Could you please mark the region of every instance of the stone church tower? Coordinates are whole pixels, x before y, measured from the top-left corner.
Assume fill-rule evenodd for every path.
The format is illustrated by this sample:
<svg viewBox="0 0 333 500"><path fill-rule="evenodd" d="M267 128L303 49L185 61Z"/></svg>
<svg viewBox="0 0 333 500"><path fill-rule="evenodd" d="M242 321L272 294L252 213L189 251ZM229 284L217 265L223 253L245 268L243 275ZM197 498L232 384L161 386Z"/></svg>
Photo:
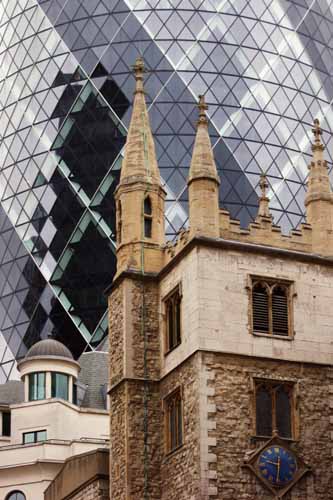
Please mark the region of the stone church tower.
<svg viewBox="0 0 333 500"><path fill-rule="evenodd" d="M164 193L161 183L143 90L143 62L139 58L134 67L136 83L133 111L120 181L116 194L118 238L118 271L109 292L110 352L110 499L115 500L263 500L276 499L297 500L333 500L332 454L333 450L333 312L333 204L319 122L315 120L313 151L306 198L307 222L286 237L274 223L269 208L269 185L264 175L260 182L261 195L256 220L245 230L218 205L219 180L209 137L204 98L199 97L199 120L189 176L189 230L181 232L174 243L164 242Z"/></svg>

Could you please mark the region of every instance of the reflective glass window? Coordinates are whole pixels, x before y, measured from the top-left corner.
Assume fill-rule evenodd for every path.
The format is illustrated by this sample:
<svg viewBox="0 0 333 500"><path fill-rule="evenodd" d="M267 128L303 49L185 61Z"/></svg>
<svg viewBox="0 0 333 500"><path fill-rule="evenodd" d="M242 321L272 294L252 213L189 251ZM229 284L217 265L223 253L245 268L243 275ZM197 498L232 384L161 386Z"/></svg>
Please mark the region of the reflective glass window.
<svg viewBox="0 0 333 500"><path fill-rule="evenodd" d="M46 376L45 372L36 372L38 373L33 373L29 375L29 401L32 401L45 399L46 395L46 391L45 387L46 381Z"/></svg>
<svg viewBox="0 0 333 500"><path fill-rule="evenodd" d="M18 491L14 491L10 493L9 494L6 498L6 500L26 500L26 498L24 494L22 492Z"/></svg>
<svg viewBox="0 0 333 500"><path fill-rule="evenodd" d="M45 441L47 438L47 431L45 430L39 430L41 431L36 431L25 433L23 433L23 444L28 444L40 442Z"/></svg>
<svg viewBox="0 0 333 500"><path fill-rule="evenodd" d="M69 378L67 375L59 373L52 373L52 386L51 393L52 397L59 398L66 400L68 400L68 390Z"/></svg>

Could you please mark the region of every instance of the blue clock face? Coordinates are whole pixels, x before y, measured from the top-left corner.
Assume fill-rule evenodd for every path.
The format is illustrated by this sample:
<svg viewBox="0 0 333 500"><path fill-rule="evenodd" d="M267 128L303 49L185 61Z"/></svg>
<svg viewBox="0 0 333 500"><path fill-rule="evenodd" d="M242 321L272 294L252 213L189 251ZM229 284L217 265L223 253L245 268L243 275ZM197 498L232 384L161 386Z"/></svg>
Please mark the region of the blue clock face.
<svg viewBox="0 0 333 500"><path fill-rule="evenodd" d="M260 475L264 478L271 484L276 487L282 487L288 484L294 479L297 469L297 463L293 454L288 450L282 447L273 445L263 450L259 455L258 464Z"/></svg>

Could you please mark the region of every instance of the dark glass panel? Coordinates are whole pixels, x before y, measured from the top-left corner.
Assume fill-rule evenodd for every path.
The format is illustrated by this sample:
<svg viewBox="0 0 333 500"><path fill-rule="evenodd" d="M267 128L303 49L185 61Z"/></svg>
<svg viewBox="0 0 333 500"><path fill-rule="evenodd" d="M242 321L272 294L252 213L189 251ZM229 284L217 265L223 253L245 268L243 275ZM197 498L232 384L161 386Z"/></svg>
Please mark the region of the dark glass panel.
<svg viewBox="0 0 333 500"><path fill-rule="evenodd" d="M91 85L86 87L72 112L62 125L59 135L53 147L59 158L70 172L70 180L83 188L85 193L91 197L95 192L103 178L118 155L125 142L124 135L115 124L108 108L100 97L96 97L96 91Z"/></svg>
<svg viewBox="0 0 333 500"><path fill-rule="evenodd" d="M130 102L125 95L118 86L115 81L108 77L102 86L101 85L100 91L105 99L110 105L119 118L122 118L125 113L128 109L130 105Z"/></svg>
<svg viewBox="0 0 333 500"><path fill-rule="evenodd" d="M176 312L176 332L177 330L176 340L177 346L181 341L181 298L177 293L178 297L177 295L175 302Z"/></svg>
<svg viewBox="0 0 333 500"><path fill-rule="evenodd" d="M291 412L290 389L285 387L280 387L276 389L276 423L278 431L279 436L286 438L291 438L292 433L291 424L291 419L292 417Z"/></svg>
<svg viewBox="0 0 333 500"><path fill-rule="evenodd" d="M109 175L106 183L103 183L99 190L92 201L91 206L95 211L99 213L110 229L113 235L117 234L116 233L116 210L114 196L114 192L119 182L120 170L113 170ZM121 212L119 212L119 220L121 217Z"/></svg>
<svg viewBox="0 0 333 500"><path fill-rule="evenodd" d="M78 198L74 195L69 186L67 180L63 178L61 174L56 170L51 180L52 189L56 195L56 199L50 211L49 215L52 220L52 222L57 229L57 231L50 246L50 250L52 254L56 259L59 258L69 238L82 215L84 210L82 205Z"/></svg>
<svg viewBox="0 0 333 500"><path fill-rule="evenodd" d="M151 238L152 236L152 219L147 217L145 217L144 220L144 234L146 238Z"/></svg>
<svg viewBox="0 0 333 500"><path fill-rule="evenodd" d="M176 410L175 401L171 401L170 404L170 447L172 451L177 445L177 433L176 431L177 427L177 415Z"/></svg>
<svg viewBox="0 0 333 500"><path fill-rule="evenodd" d="M2 415L2 435L5 436L10 436L11 434L11 413L9 412L3 412Z"/></svg>
<svg viewBox="0 0 333 500"><path fill-rule="evenodd" d="M93 332L105 311L107 306L107 301L103 291L112 281L115 270L115 254L110 241L97 230L93 222L89 222L83 233L77 241L70 244L70 257L65 270L60 277L55 278L51 278L51 283L61 288L65 294L71 305L69 313L81 318L89 332Z"/></svg>
<svg viewBox="0 0 333 500"><path fill-rule="evenodd" d="M179 446L181 445L183 440L182 431L182 403L180 398L177 398L176 403L177 423L177 446Z"/></svg>
<svg viewBox="0 0 333 500"><path fill-rule="evenodd" d="M174 346L174 310L173 303L170 299L167 303L167 312L168 332L168 348L169 350L173 348Z"/></svg>
<svg viewBox="0 0 333 500"><path fill-rule="evenodd" d="M262 385L256 388L256 434L259 436L272 436L272 398L271 389Z"/></svg>
<svg viewBox="0 0 333 500"><path fill-rule="evenodd" d="M145 198L144 203L144 214L147 215L152 215L152 206L150 197L149 196Z"/></svg>
<svg viewBox="0 0 333 500"><path fill-rule="evenodd" d="M75 382L73 385L73 404L77 405L78 404L77 391L78 393L77 389L77 385Z"/></svg>
<svg viewBox="0 0 333 500"><path fill-rule="evenodd" d="M41 400L45 399L46 395L46 377L44 372L37 372L39 373L34 373L29 375L29 401Z"/></svg>
<svg viewBox="0 0 333 500"><path fill-rule="evenodd" d="M51 376L52 383L51 388L51 396L54 398L60 398L65 400L68 401L69 383L69 379L68 375L63 374L59 373L52 373Z"/></svg>

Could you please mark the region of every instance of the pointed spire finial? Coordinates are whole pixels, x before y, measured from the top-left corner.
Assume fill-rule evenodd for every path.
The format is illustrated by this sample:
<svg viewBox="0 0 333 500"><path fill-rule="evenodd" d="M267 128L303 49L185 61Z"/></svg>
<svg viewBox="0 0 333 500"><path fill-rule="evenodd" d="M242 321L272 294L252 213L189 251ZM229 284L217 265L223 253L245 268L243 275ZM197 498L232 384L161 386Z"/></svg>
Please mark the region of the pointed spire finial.
<svg viewBox="0 0 333 500"><path fill-rule="evenodd" d="M136 59L135 63L132 67L134 76L136 83L134 94L133 107L129 128L126 140L124 159L123 159L120 177L120 183L131 180L137 180L140 176L151 183L153 179L160 186L160 175L156 155L154 141L150 125L149 117L145 99L144 84L144 79L145 67L143 58L141 56Z"/></svg>
<svg viewBox="0 0 333 500"><path fill-rule="evenodd" d="M133 67L133 70L136 82L136 86L134 94L135 93L141 92L143 93L144 92L143 85L143 75L145 72L144 60L141 56L137 57L137 58Z"/></svg>
<svg viewBox="0 0 333 500"><path fill-rule="evenodd" d="M314 135L315 139L314 145L313 143L312 146L312 150L313 152L318 151L322 151L324 150L324 146L321 141L322 131L321 126L320 128L320 123L318 119L314 119L314 125L312 131Z"/></svg>
<svg viewBox="0 0 333 500"><path fill-rule="evenodd" d="M267 190L269 187L269 185L265 174L261 174L260 179L259 186L261 190L261 195L259 199L259 206L257 218L256 220L258 220L258 218L272 218L270 211L269 205L269 201L270 201L267 195Z"/></svg>
<svg viewBox="0 0 333 500"><path fill-rule="evenodd" d="M208 110L208 106L205 101L205 96L203 95L199 95L198 110L199 108L199 123L201 123L208 124L208 120L207 118L206 111Z"/></svg>
<svg viewBox="0 0 333 500"><path fill-rule="evenodd" d="M267 197L266 194L266 190L268 189L269 185L267 181L266 175L265 174L261 174L260 179L259 185L261 190L262 195L261 196L262 199Z"/></svg>

